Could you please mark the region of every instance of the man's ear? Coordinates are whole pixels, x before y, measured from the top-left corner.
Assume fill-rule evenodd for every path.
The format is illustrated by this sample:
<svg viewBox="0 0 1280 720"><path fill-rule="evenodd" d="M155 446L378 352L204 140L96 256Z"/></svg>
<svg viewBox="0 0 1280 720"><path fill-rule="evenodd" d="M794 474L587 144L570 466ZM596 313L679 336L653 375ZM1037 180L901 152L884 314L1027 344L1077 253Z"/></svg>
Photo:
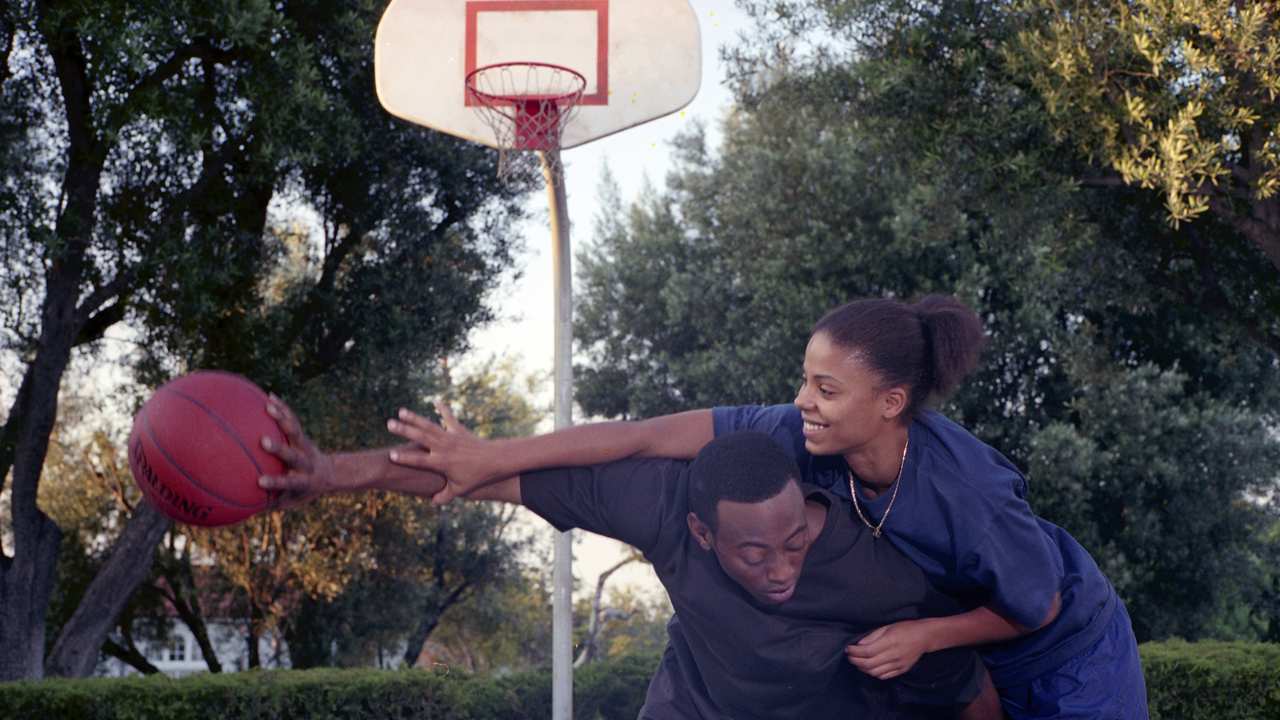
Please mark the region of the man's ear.
<svg viewBox="0 0 1280 720"><path fill-rule="evenodd" d="M705 550L711 551L714 540L712 530L694 513L690 511L687 515L687 523L689 528L697 543Z"/></svg>

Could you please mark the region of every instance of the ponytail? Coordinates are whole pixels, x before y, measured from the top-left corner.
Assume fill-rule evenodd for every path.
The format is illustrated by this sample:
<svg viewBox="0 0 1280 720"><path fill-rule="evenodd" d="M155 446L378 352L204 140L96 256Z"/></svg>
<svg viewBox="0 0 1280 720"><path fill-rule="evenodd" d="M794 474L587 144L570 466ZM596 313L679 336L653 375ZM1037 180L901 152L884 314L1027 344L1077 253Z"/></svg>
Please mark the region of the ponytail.
<svg viewBox="0 0 1280 720"><path fill-rule="evenodd" d="M930 377L926 395L948 397L976 367L986 339L981 321L975 312L953 297L938 295L929 295L912 306L919 318L925 340L924 359L927 373Z"/></svg>
<svg viewBox="0 0 1280 720"><path fill-rule="evenodd" d="M858 353L887 385L907 387L909 396L905 417L913 417L931 399L944 397L953 392L976 367L985 338L982 322L974 311L952 296L930 295L913 304L891 299L867 299L850 302L827 313L814 327L813 334L824 333L838 346L853 354Z"/></svg>

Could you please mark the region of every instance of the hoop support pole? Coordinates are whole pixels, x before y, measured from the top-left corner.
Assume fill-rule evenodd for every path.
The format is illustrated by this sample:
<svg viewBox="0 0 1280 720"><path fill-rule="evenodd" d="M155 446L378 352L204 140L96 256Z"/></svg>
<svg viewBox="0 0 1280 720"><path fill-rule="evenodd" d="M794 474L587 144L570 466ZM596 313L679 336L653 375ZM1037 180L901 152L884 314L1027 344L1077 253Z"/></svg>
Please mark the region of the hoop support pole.
<svg viewBox="0 0 1280 720"><path fill-rule="evenodd" d="M563 179L563 169L558 148L538 152L547 186L553 244L554 326L554 422L556 429L572 426L573 383L571 355L572 349L572 277L567 199ZM573 720L572 619L572 531L556 533L554 548L553 581L553 636L552 645L553 675L552 720Z"/></svg>

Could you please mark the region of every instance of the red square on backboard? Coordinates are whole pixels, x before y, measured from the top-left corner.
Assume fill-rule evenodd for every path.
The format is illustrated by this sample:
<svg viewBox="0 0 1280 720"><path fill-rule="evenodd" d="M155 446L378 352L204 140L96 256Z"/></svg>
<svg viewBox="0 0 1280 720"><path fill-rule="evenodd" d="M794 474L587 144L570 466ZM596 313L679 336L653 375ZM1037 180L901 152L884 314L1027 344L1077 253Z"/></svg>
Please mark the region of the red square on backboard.
<svg viewBox="0 0 1280 720"><path fill-rule="evenodd" d="M464 77L469 76L477 67L477 32L480 13L556 12L561 11L595 12L596 21L596 87L594 93L583 95L579 102L580 105L607 105L609 97L608 66L609 34L609 0L475 0L466 4L466 36ZM465 97L466 105L471 106L475 104L469 93ZM528 58L533 62L539 58Z"/></svg>

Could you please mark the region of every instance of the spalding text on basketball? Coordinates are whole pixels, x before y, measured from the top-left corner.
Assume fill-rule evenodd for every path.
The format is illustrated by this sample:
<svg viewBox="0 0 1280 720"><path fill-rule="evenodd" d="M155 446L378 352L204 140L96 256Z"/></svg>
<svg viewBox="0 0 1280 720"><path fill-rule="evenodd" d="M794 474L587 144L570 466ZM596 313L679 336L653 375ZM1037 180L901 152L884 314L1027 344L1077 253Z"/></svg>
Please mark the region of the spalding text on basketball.
<svg viewBox="0 0 1280 720"><path fill-rule="evenodd" d="M164 501L185 515L197 521L206 521L213 509L213 506L198 504L182 496L166 485L161 482L158 476L150 465L142 446L141 439L136 439L130 451L131 456L135 459L136 467L141 470L147 482Z"/></svg>

